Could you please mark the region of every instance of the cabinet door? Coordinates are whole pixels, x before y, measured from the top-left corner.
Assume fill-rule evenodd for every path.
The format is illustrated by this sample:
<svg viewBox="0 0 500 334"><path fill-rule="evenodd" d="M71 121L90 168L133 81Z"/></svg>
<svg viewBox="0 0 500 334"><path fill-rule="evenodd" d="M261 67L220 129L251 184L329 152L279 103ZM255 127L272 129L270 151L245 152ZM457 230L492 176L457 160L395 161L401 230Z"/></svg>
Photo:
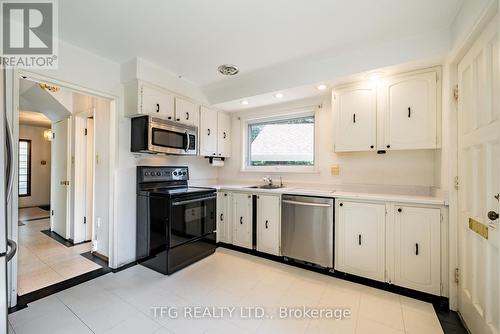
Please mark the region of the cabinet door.
<svg viewBox="0 0 500 334"><path fill-rule="evenodd" d="M200 144L200 155L207 156L217 156L217 122L218 124L217 115L217 111L205 107L201 107L200 112L200 125L199 130Z"/></svg>
<svg viewBox="0 0 500 334"><path fill-rule="evenodd" d="M232 202L232 198L231 193L225 192L218 192L217 195L217 241L232 244L232 219L231 214Z"/></svg>
<svg viewBox="0 0 500 334"><path fill-rule="evenodd" d="M335 126L335 152L362 151L376 150L376 131L377 125L376 94L376 85L361 85L334 91L332 98L333 105Z"/></svg>
<svg viewBox="0 0 500 334"><path fill-rule="evenodd" d="M279 196L265 195L257 195L257 250L261 252L267 253L279 256L280 254L280 230L281 202Z"/></svg>
<svg viewBox="0 0 500 334"><path fill-rule="evenodd" d="M174 118L174 99L173 95L150 86L143 84L141 90L142 103L141 104L141 110L142 114L147 114L154 115L171 120L175 119Z"/></svg>
<svg viewBox="0 0 500 334"><path fill-rule="evenodd" d="M394 248L395 252L394 256L395 260L394 271L394 283L401 286L437 295L441 294L440 293L440 210L433 208L424 208L396 206L394 232L395 230Z"/></svg>
<svg viewBox="0 0 500 334"><path fill-rule="evenodd" d="M233 193L233 244L238 246L247 248L252 249L252 195L243 193Z"/></svg>
<svg viewBox="0 0 500 334"><path fill-rule="evenodd" d="M338 200L337 204L336 239L336 262L335 269L344 272L380 281L385 281L385 219L386 215L385 204L363 203L353 202Z"/></svg>
<svg viewBox="0 0 500 334"><path fill-rule="evenodd" d="M199 106L196 104L181 98L175 97L175 113L176 121L183 122L181 123L194 126L198 126L199 118Z"/></svg>
<svg viewBox="0 0 500 334"><path fill-rule="evenodd" d="M219 112L218 115L218 131L217 140L218 156L226 157L230 157L231 153L231 117L227 113Z"/></svg>
<svg viewBox="0 0 500 334"><path fill-rule="evenodd" d="M390 79L384 84L383 93L381 100L381 108L384 112L384 128L385 148L398 150L405 149L429 149L437 147L437 85L436 81L437 75L435 72L421 74L401 77Z"/></svg>

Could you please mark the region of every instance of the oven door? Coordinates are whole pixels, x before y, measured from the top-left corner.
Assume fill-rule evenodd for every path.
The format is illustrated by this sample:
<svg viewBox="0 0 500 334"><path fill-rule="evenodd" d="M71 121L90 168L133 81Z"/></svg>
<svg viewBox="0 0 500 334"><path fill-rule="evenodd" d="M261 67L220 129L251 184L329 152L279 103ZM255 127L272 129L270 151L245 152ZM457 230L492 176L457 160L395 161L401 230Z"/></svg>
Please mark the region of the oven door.
<svg viewBox="0 0 500 334"><path fill-rule="evenodd" d="M171 201L170 238L170 248L174 247L210 234L214 233L216 226L216 194L210 194L201 196L178 199Z"/></svg>
<svg viewBox="0 0 500 334"><path fill-rule="evenodd" d="M157 122L149 122L149 151L169 154L182 155L196 155L196 128L179 126Z"/></svg>

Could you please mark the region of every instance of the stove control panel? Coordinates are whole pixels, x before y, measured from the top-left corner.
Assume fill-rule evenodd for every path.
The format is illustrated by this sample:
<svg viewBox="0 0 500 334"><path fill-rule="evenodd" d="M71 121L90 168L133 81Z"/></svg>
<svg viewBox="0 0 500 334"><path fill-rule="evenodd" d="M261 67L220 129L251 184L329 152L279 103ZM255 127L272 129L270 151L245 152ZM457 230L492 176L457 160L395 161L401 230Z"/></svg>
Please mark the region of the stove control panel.
<svg viewBox="0 0 500 334"><path fill-rule="evenodd" d="M145 166L138 166L138 182L152 182L175 181L188 181L189 177L188 167L167 167Z"/></svg>

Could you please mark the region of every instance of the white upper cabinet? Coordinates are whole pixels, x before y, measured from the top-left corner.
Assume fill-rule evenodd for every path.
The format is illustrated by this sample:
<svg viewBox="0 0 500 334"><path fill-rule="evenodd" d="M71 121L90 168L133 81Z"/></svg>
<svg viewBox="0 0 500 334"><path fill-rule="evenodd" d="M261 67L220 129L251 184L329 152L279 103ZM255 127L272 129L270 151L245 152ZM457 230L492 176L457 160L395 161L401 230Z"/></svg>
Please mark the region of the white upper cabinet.
<svg viewBox="0 0 500 334"><path fill-rule="evenodd" d="M233 217L232 221L233 225L233 232L232 239L234 245L246 248L252 249L253 224L252 217L253 217L252 212L253 205L252 204L252 195L245 193L233 193Z"/></svg>
<svg viewBox="0 0 500 334"><path fill-rule="evenodd" d="M130 117L144 115L151 115L167 119L174 120L175 113L174 102L174 95L155 86L138 81L135 81L125 85L125 114Z"/></svg>
<svg viewBox="0 0 500 334"><path fill-rule="evenodd" d="M381 281L385 281L385 237L386 209L385 204L353 202L338 199L336 206L337 218L335 226L336 230L335 236L336 240L336 254L335 269L344 272Z"/></svg>
<svg viewBox="0 0 500 334"><path fill-rule="evenodd" d="M420 74L396 77L385 80L381 85L379 95L379 111L383 113L384 121L384 143L385 149L397 150L418 149L431 149L437 147L437 76L436 72L429 72Z"/></svg>
<svg viewBox="0 0 500 334"><path fill-rule="evenodd" d="M429 293L436 295L440 295L440 285L441 281L440 270L441 249L440 246L440 224L441 214L439 208L431 208L400 206L395 206L394 237L394 283L397 285Z"/></svg>
<svg viewBox="0 0 500 334"><path fill-rule="evenodd" d="M210 109L203 106L200 109L200 126L199 130L200 146L200 155L205 156L217 156L217 136L218 114L217 110Z"/></svg>
<svg viewBox="0 0 500 334"><path fill-rule="evenodd" d="M226 157L230 157L231 153L231 117L227 113L219 112L218 115L218 122L217 147L217 151L218 156Z"/></svg>
<svg viewBox="0 0 500 334"><path fill-rule="evenodd" d="M335 151L338 152L376 150L376 124L377 120L376 99L376 85L358 85L333 91L332 97L335 127Z"/></svg>
<svg viewBox="0 0 500 334"><path fill-rule="evenodd" d="M257 195L257 244L256 246L258 251L279 256L280 254L280 226L281 222L280 218L281 214L281 200L279 195Z"/></svg>
<svg viewBox="0 0 500 334"><path fill-rule="evenodd" d="M198 126L199 120L199 105L197 104L182 98L176 97L175 100L175 120L187 125Z"/></svg>
<svg viewBox="0 0 500 334"><path fill-rule="evenodd" d="M335 152L345 152L379 150L435 149L439 147L440 106L440 85L438 81L438 68L433 68L381 79L378 84L368 82L332 91L332 107L334 114L335 144L334 148Z"/></svg>
<svg viewBox="0 0 500 334"><path fill-rule="evenodd" d="M221 112L202 106L200 109L200 125L199 129L200 145L200 155L204 156L219 157L230 157L231 149L231 144L230 140L231 136L231 119L228 114Z"/></svg>

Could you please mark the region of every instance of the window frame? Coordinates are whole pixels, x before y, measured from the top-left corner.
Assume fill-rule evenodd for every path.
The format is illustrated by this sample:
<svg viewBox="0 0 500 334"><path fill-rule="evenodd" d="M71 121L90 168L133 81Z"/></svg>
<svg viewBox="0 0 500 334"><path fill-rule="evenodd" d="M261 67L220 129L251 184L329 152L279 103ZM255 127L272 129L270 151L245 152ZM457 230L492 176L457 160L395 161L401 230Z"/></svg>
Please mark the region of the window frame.
<svg viewBox="0 0 500 334"><path fill-rule="evenodd" d="M240 172L287 173L318 173L318 133L318 116L317 109L313 108L297 111L289 111L278 113L273 116L264 116L260 117L256 116L243 119L241 123L242 145L242 162ZM314 118L314 126L313 159L313 165L309 166L301 165L286 165L264 166L250 166L250 144L248 131L251 124L265 123L269 123L299 118L313 116Z"/></svg>
<svg viewBox="0 0 500 334"><path fill-rule="evenodd" d="M28 162L27 167L27 192L24 194L19 193L20 186L19 188L20 176L19 172L20 166L19 160L20 156L20 153L18 149L18 168L17 172L18 178L18 197L29 197L31 196L32 174L32 140L30 139L19 139L19 143L24 142L26 142L28 150L27 155Z"/></svg>

